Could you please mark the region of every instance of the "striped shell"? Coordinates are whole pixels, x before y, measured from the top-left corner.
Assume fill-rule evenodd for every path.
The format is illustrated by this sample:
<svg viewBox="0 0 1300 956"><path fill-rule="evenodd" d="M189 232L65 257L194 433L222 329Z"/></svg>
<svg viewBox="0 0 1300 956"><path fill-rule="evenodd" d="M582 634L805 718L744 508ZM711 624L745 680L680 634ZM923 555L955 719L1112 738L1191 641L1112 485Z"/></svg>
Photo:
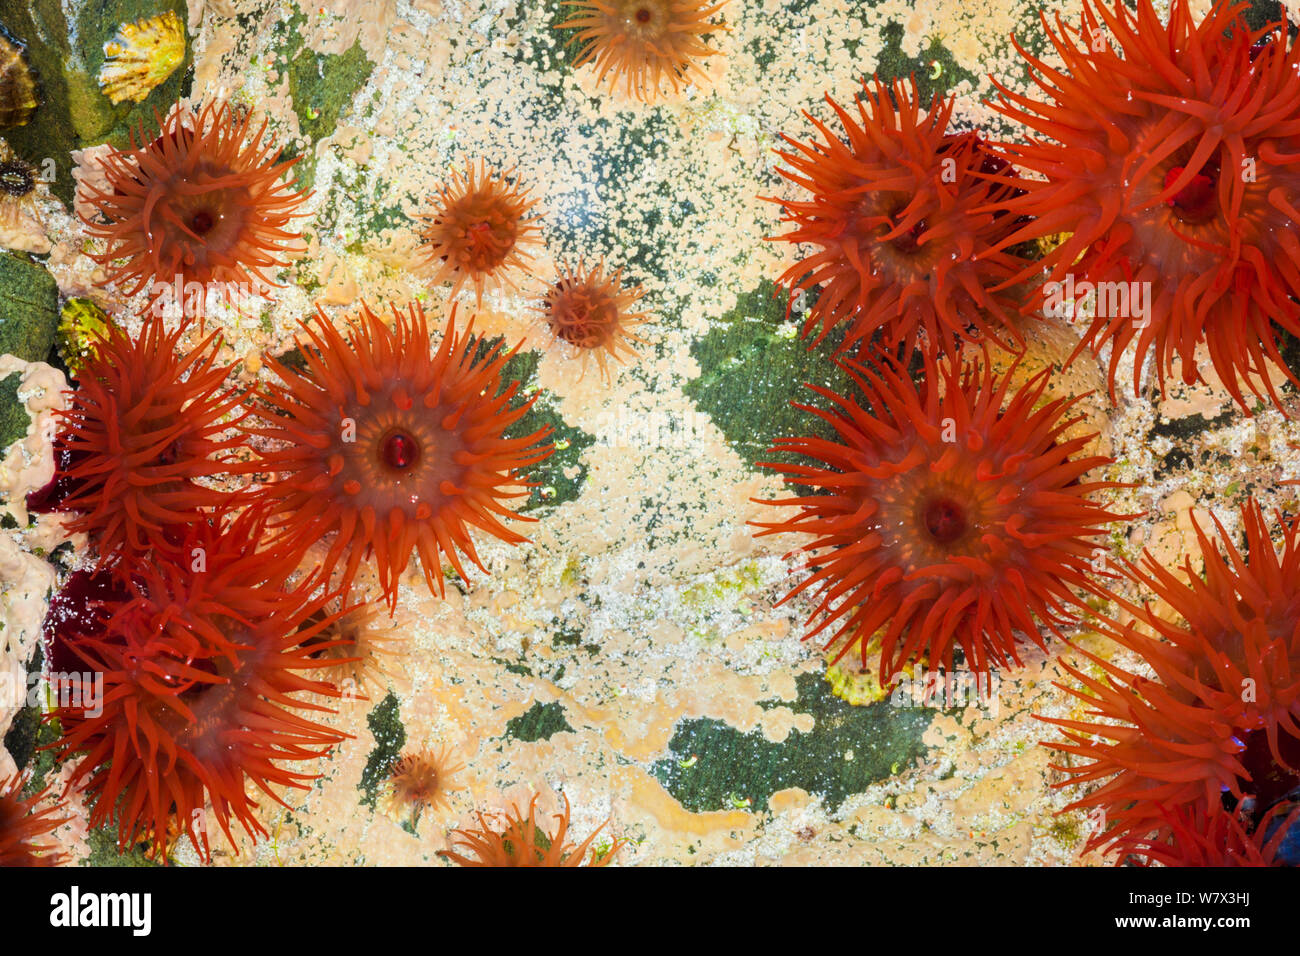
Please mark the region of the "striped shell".
<svg viewBox="0 0 1300 956"><path fill-rule="evenodd" d="M131 23L121 23L115 36L104 45L105 60L99 75L99 85L115 105L126 101L141 102L179 67L185 56L185 31L180 19L172 10L163 14Z"/></svg>
<svg viewBox="0 0 1300 956"><path fill-rule="evenodd" d="M39 78L26 59L25 47L0 26L0 128L26 125L39 103Z"/></svg>

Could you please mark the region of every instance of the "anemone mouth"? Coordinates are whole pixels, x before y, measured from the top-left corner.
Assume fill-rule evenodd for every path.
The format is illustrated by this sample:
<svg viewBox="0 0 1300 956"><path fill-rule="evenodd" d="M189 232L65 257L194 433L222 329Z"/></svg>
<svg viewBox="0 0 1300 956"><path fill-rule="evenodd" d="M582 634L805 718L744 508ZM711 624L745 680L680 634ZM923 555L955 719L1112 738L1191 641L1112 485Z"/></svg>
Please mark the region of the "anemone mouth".
<svg viewBox="0 0 1300 956"><path fill-rule="evenodd" d="M948 563L955 556L984 559L989 549L980 541L983 530L996 519L998 513L991 491L973 479L973 469L960 464L942 479L905 472L880 482L873 491L880 504L878 527L884 541L903 566L911 570Z"/></svg>
<svg viewBox="0 0 1300 956"><path fill-rule="evenodd" d="M1171 166L1165 174L1164 188L1168 190L1178 187L1166 202L1174 217L1185 223L1196 224L1207 222L1221 214L1218 198L1218 169L1207 164L1198 172L1190 172L1191 179L1179 188L1178 183L1185 180L1189 173L1185 166Z"/></svg>
<svg viewBox="0 0 1300 956"><path fill-rule="evenodd" d="M399 427L390 430L378 443L379 457L383 464L393 472L402 473L414 468L419 461L422 453L419 441L407 431Z"/></svg>
<svg viewBox="0 0 1300 956"><path fill-rule="evenodd" d="M899 231L909 216L909 204L900 204L889 213L888 220L879 227L877 240L887 246L897 255L909 259L914 258L921 254L923 247L922 239L929 230L929 223L924 215L916 219L909 228Z"/></svg>
<svg viewBox="0 0 1300 956"><path fill-rule="evenodd" d="M160 225L167 233L178 257L177 266L182 272L184 264L212 263L249 241L247 208L249 199L237 190L203 188L202 182L194 182L197 191L183 191L159 204Z"/></svg>
<svg viewBox="0 0 1300 956"><path fill-rule="evenodd" d="M969 523L966 506L949 497L936 497L931 499L923 506L920 516L920 523L935 541L940 545L951 546L963 538L969 529Z"/></svg>
<svg viewBox="0 0 1300 956"><path fill-rule="evenodd" d="M1258 825L1278 804L1300 799L1300 738L1279 727L1276 754L1265 729L1238 730L1232 738L1242 746L1238 759L1245 773L1236 780L1244 796L1239 800L1226 790L1223 795L1224 809L1232 811Z"/></svg>
<svg viewBox="0 0 1300 956"><path fill-rule="evenodd" d="M617 333L619 322L619 309L613 299L605 290L572 284L556 289L546 302L547 320L558 339L581 349L592 349L604 346Z"/></svg>
<svg viewBox="0 0 1300 956"><path fill-rule="evenodd" d="M607 271L604 261L589 268L581 260L576 267L562 265L560 278L554 282L534 308L555 340L574 348L582 357L584 371L588 356L594 355L604 375L608 375L607 357L620 362L624 355L635 355L634 344L646 342L632 330L649 320L649 314L633 310L644 293L639 285L623 285L621 269Z"/></svg>
<svg viewBox="0 0 1300 956"><path fill-rule="evenodd" d="M370 395L368 404L348 404L333 435L327 459L333 493L358 508L370 506L385 516L396 508L411 519L425 509L441 509L457 496L453 489L462 487L466 476L465 455L473 452L455 415L457 407L423 391L417 381L398 375ZM348 433L354 427L355 439Z"/></svg>

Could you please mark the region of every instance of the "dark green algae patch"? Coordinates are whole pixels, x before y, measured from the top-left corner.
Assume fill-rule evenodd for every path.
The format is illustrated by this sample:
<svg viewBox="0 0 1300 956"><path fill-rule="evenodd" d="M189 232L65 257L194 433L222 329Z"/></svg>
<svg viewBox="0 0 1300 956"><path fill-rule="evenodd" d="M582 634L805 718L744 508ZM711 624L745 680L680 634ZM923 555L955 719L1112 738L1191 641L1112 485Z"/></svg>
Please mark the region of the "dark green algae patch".
<svg viewBox="0 0 1300 956"><path fill-rule="evenodd" d="M742 732L718 719L694 718L680 722L669 744L669 755L652 766L650 771L684 808L693 812L739 809L766 811L772 794L795 786L820 797L832 813L849 797L900 771L927 752L921 738L934 716L931 709L893 707L888 700L868 706L853 706L833 696L821 675L804 674L797 677L797 698L794 702L770 701L759 706L785 706L815 719L811 732L793 730L781 744L768 740L761 730Z"/></svg>

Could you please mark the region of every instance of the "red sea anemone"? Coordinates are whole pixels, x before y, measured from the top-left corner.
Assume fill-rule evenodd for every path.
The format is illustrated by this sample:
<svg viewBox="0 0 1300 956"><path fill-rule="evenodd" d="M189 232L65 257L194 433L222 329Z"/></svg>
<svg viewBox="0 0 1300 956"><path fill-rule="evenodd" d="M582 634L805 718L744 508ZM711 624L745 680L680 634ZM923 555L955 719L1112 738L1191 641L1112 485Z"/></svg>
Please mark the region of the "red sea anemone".
<svg viewBox="0 0 1300 956"><path fill-rule="evenodd" d="M967 668L978 673L1019 660L1017 647L1025 638L1043 647L1040 625L1058 635L1080 603L1071 588L1092 588L1089 578L1108 522L1118 519L1089 496L1116 483L1086 480L1089 472L1110 462L1107 458L1078 455L1091 439L1065 435L1080 419L1065 417L1077 399L1045 399L1046 369L1015 390L1011 372L996 377L988 365L944 361L928 373L920 390L898 363L885 358L877 370L845 359L840 363L863 395L858 400L810 385L833 405L827 411L799 405L833 427L837 438L786 438L773 448L812 463L768 464L804 493L764 504L798 508L794 515L776 523L758 523L764 534L792 532L812 537L803 548L811 573L785 600L807 591L813 594L821 620L806 637L828 634L826 649L842 641L836 661L857 644L865 669L869 643L880 638L882 684L921 658L951 670L955 647L961 647Z"/></svg>
<svg viewBox="0 0 1300 956"><path fill-rule="evenodd" d="M291 590L281 586L296 562L254 550L263 530L257 515L247 511L233 521L190 525L179 550L185 562L151 561L133 566L127 599L102 608L98 621L83 634L63 636L69 650L81 659L81 668L103 676L103 697L59 709L61 758L76 760L69 787L83 783L94 802L88 822L93 827L116 821L121 849L147 840L156 856L164 854L173 835L186 834L205 859L210 852L204 811L207 804L233 846L232 822L237 822L251 837L264 836L250 788L283 803L275 788L305 788L314 775L305 766L344 738L300 712L327 712L313 695L338 696L335 688L312 677L323 666L312 657L312 638L328 621L304 627L305 622L328 603L329 596L303 585Z"/></svg>
<svg viewBox="0 0 1300 956"><path fill-rule="evenodd" d="M161 318L146 314L140 334L134 339L112 324L98 337L65 413L55 447L62 466L51 495L33 497L32 508L73 513L64 523L68 533L87 533L98 550L101 566L119 555L136 557L163 547L178 529L232 500L232 493L213 487L210 481L242 469L232 458L244 439L238 434L222 437L239 422L239 396L225 384L231 367L217 364L220 342L215 333L185 352L177 352L185 327L167 333Z"/></svg>
<svg viewBox="0 0 1300 956"><path fill-rule="evenodd" d="M610 863L625 841L617 840L603 852L592 851L590 860L585 859L592 843L608 821L596 829L581 843L576 846L567 842L570 812L568 797L564 795L564 811L554 816L555 828L551 831L542 831L536 820L536 806L541 794L535 794L530 803L527 817L514 805L509 812L497 816L491 821L481 812L477 813L478 827L472 830L453 830L452 850L442 851L440 855L462 866L479 867L555 867L604 866ZM459 847L472 856L454 851Z"/></svg>
<svg viewBox="0 0 1300 956"><path fill-rule="evenodd" d="M178 282L188 302L192 293L183 287L193 282L229 294L233 285L262 295L272 270L287 264L285 244L297 237L287 230L306 196L282 180L295 161L281 161L272 144L265 141L266 121L253 133L250 113L238 119L228 105L208 104L197 112L182 108L160 123L160 135L146 143L143 128L129 150L113 152L100 162L108 183L102 188L83 181L82 201L94 204L96 216L83 219L91 236L106 242L105 251L90 255L108 270L108 279L129 296L157 283L169 288ZM202 309L201 297L190 309L192 316Z"/></svg>
<svg viewBox="0 0 1300 956"><path fill-rule="evenodd" d="M879 331L889 349L902 343L910 352L923 332L929 351L950 349L955 342L984 335L1006 344L1020 335L1007 325L1018 310L1018 303L995 291L1025 266L1022 259L995 249L1009 233L1011 219L988 209L991 199L1013 189L1015 178L975 134L953 135L947 132L954 102L934 100L927 112L921 113L916 85L895 81L891 89L877 79L856 101L858 119L826 96L844 131L843 138L807 113L822 137L805 144L787 136L782 137L795 151L778 151L790 168L777 170L807 196L788 200L776 198L793 229L778 240L813 247L813 253L792 265L779 279L795 297L820 286L820 293L810 308L803 331L821 341L836 325L847 325L843 350L866 344ZM989 177L1001 169L1001 179L996 186Z"/></svg>
<svg viewBox="0 0 1300 956"><path fill-rule="evenodd" d="M708 19L725 7L727 0L711 5L694 0L563 0L562 5L576 7L575 15L555 28L579 30L573 40L583 46L573 65L575 69L594 61L599 84L611 74L611 86L616 87L621 76L628 95L646 101L656 98L666 77L675 94L694 77L708 79L698 62L721 51L709 47L705 37L727 28Z"/></svg>
<svg viewBox="0 0 1300 956"><path fill-rule="evenodd" d="M1246 549L1240 552L1216 517L1219 543L1194 526L1206 567L1200 576L1186 559L1179 576L1146 553L1140 566L1128 562L1125 573L1169 608L1172 614L1116 597L1130 623L1101 618L1100 630L1143 657L1156 676L1137 676L1085 652L1105 675L1095 677L1066 666L1083 688L1066 688L1088 706L1089 720L1050 719L1063 729L1066 740L1050 746L1078 759L1060 767L1072 783L1102 783L1070 806L1104 814L1105 826L1092 836L1088 847L1160 857L1177 839L1177 820L1203 820L1224 808L1237 816L1240 826L1224 824L1220 836L1228 840L1237 826L1261 849L1275 836L1268 825L1300 795L1300 521L1284 525L1281 552L1275 548L1260 506L1252 500L1242 510Z"/></svg>
<svg viewBox="0 0 1300 956"><path fill-rule="evenodd" d="M1002 201L1001 209L1030 219L1001 245L1068 233L1043 261L1050 273L1049 306L1063 305L1061 290L1087 282L1097 289L1095 312L1083 344L1113 346L1108 366L1112 393L1120 357L1134 346L1136 391L1147 355L1153 353L1161 389L1177 357L1185 383L1199 380L1193 351L1203 341L1218 376L1243 406L1241 378L1262 374L1270 397L1277 398L1264 370L1269 359L1284 368L1273 323L1300 335L1300 211L1300 166L1300 51L1278 25L1252 32L1241 15L1247 5L1218 1L1200 23L1194 22L1187 0L1172 0L1168 24L1161 22L1150 0L1137 0L1136 10L1085 0L1081 29L1043 27L1066 68L1059 71L1021 48L1044 99L1021 95L995 82L1003 95L995 107L1034 134L1027 142L1001 144L1003 157L1043 178L1017 181L1024 195ZM1150 298L1141 311L1132 305L1132 293Z"/></svg>
<svg viewBox="0 0 1300 956"><path fill-rule="evenodd" d="M364 306L345 338L323 314L304 328L309 341L301 346L307 368L297 372L272 359L268 364L285 384L270 386L267 398L271 411L266 427L253 430L276 443L264 456L263 467L277 476L252 494L254 505L266 513L275 536L272 546L303 556L314 543L333 536L323 567L327 573L342 565L342 587L349 587L364 556L373 553L383 591L392 607L396 602L399 578L416 550L431 591L444 594L443 558L464 578L461 552L482 569L469 532L474 527L512 544L526 540L499 520L519 517L502 502L526 494L527 485L516 472L549 456L552 446L537 444L548 432L508 438L505 433L530 409L532 399L512 408L520 383L504 387L500 376L512 352L499 343L487 348L469 329L458 333L453 316L438 348L432 347L422 307L413 304L406 315L394 308L395 330Z"/></svg>
<svg viewBox="0 0 1300 956"><path fill-rule="evenodd" d="M0 781L0 867L54 866L64 862L64 858L44 838L59 826L66 822L66 818L59 816L60 806L53 804L39 808L38 806L48 793L48 789L25 799L21 796L24 779L21 774L16 774L7 781Z"/></svg>
<svg viewBox="0 0 1300 956"><path fill-rule="evenodd" d="M607 274L604 261L588 270L580 261L576 270L562 265L560 276L545 293L537 310L554 338L574 350L581 358L584 371L589 357L594 356L603 376L608 376L607 357L621 362L624 355L635 355L634 343L645 342L630 330L649 320L647 313L631 311L644 294L640 286L623 287L621 270Z"/></svg>
<svg viewBox="0 0 1300 956"><path fill-rule="evenodd" d="M508 181L509 174L488 173L485 162L481 161L477 176L472 163L467 163L465 178L456 171L451 181L441 187L435 211L422 217L427 222L422 233L424 263L433 273L432 282L452 281L452 298L468 283L473 285L479 304L486 289L517 289L516 274L527 273L532 256L527 249L541 244L537 215L528 215L538 201L527 198L526 191Z"/></svg>

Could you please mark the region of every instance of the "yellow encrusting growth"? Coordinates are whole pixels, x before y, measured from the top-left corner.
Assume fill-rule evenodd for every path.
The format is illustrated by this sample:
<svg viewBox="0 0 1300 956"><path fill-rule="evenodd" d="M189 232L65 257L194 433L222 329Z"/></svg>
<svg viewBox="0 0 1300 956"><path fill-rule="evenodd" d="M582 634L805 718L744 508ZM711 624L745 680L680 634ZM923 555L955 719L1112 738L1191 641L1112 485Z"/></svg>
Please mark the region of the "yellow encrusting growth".
<svg viewBox="0 0 1300 956"><path fill-rule="evenodd" d="M104 45L105 61L99 75L99 84L114 105L128 101L141 103L151 91L167 79L182 63L185 53L185 33L183 24L174 11L168 11L160 15L120 25L117 34Z"/></svg>

